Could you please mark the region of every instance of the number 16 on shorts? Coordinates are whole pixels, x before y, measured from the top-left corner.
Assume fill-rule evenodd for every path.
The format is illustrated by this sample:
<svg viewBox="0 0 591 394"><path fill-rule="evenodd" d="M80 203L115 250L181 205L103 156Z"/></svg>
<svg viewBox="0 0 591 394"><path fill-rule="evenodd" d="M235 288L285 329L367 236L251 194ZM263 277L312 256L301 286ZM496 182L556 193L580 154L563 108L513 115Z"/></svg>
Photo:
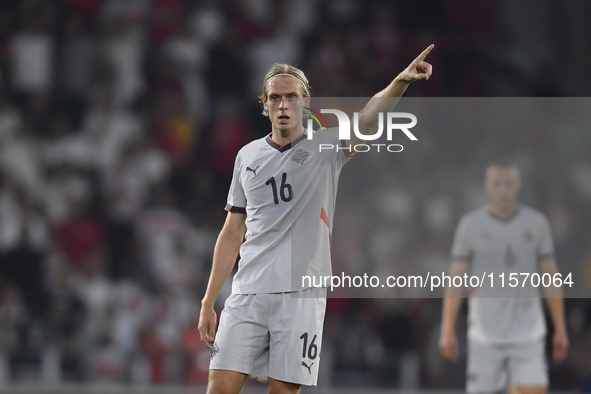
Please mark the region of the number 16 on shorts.
<svg viewBox="0 0 591 394"><path fill-rule="evenodd" d="M309 336L308 332L305 332L299 337L302 341L302 358L304 359L301 364L301 366L306 368L310 374L312 373L311 369L314 364L313 360L319 357L318 347L316 344L317 335L315 334L309 341Z"/></svg>
<svg viewBox="0 0 591 394"><path fill-rule="evenodd" d="M318 355L318 348L315 342L317 338L316 333L313 337L310 343L308 345L308 340L309 336L308 332L304 332L300 337L303 341L302 358L307 358L314 361Z"/></svg>

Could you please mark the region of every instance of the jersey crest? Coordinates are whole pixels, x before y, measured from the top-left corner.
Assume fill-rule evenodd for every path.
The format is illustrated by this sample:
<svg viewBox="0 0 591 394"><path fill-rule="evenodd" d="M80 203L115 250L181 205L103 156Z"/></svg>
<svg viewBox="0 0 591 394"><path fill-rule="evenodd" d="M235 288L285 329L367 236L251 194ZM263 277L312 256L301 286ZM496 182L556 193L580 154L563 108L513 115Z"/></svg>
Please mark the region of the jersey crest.
<svg viewBox="0 0 591 394"><path fill-rule="evenodd" d="M303 165L305 161L306 161L310 154L306 151L302 149L297 149L292 158L292 162L293 161L301 165Z"/></svg>

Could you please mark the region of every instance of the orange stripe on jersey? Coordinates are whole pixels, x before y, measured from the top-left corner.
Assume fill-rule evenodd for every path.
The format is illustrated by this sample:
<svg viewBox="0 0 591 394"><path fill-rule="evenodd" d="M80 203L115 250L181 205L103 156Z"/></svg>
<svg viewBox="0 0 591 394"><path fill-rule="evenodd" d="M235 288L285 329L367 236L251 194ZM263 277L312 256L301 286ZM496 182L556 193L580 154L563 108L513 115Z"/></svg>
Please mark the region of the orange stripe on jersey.
<svg viewBox="0 0 591 394"><path fill-rule="evenodd" d="M321 220L325 223L329 230L329 243L331 247L332 245L332 235L330 232L330 227L327 215L324 209L325 208L321 208L321 212L320 216Z"/></svg>
<svg viewBox="0 0 591 394"><path fill-rule="evenodd" d="M327 215L324 209L325 208L321 208L321 212L320 216L321 220L325 223L328 228L330 229L330 227Z"/></svg>

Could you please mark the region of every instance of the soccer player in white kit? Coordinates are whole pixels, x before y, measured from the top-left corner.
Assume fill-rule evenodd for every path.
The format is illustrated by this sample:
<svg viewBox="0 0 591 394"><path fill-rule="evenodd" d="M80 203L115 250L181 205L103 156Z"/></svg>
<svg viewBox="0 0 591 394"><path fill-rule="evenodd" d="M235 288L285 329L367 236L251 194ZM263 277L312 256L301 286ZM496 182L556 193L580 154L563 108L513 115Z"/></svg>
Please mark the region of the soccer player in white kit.
<svg viewBox="0 0 591 394"><path fill-rule="evenodd" d="M361 142L356 136L347 141L339 141L337 129L315 131L312 139L307 138L302 122L303 108L310 105L310 88L304 73L295 67L284 64L274 64L264 79L261 99L265 114L271 120L271 133L246 145L238 152L226 207L228 214L215 246L212 269L199 318L199 330L202 342L212 350L207 393L238 393L248 376L268 383L268 393L298 393L303 385L315 385L317 380L327 289L294 288L291 276L310 275L331 275L330 244L338 178L341 168L350 158L352 151L345 149L319 152L319 143L345 147ZM386 87L372 98L359 115L360 130L370 131L376 122L378 113L390 110L412 81L429 79L433 67L423 60L432 49L432 44ZM239 252L241 257L232 285L232 293L225 302L217 335L214 302L232 270Z"/></svg>
<svg viewBox="0 0 591 394"><path fill-rule="evenodd" d="M543 394L547 392L548 380L544 348L546 330L541 301L537 289L529 286L510 287L505 280L503 290L503 298L479 298L478 293L484 289L472 289L469 296L468 337L468 360L466 390L471 393L497 393L503 391L511 382L521 394ZM490 205L479 208L463 216L456 231L452 252L450 275L461 276L468 272L479 277L485 273L495 272L496 287L501 287L498 272L553 274L557 272L549 223L541 212L517 203L517 197L520 187L520 176L518 167L511 160L501 159L490 164L486 170L485 188L490 197ZM443 305L441 333L439 346L443 357L455 362L458 352L458 345L454 330L456 318L461 304L463 289L459 287L448 287ZM553 356L555 362L563 361L569 346L565 323L561 287L548 287L543 289L554 327Z"/></svg>

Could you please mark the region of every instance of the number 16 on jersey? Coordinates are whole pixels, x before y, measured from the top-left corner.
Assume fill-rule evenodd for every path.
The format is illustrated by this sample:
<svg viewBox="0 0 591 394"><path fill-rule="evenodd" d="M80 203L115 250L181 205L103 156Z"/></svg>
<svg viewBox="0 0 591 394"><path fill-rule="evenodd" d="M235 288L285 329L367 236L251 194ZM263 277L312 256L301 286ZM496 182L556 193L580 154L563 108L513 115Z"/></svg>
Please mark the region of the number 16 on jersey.
<svg viewBox="0 0 591 394"><path fill-rule="evenodd" d="M287 183L287 174L282 172L281 184L279 188L280 192L280 196L282 201L287 202L291 201L293 197L293 193L291 184ZM271 185L272 189L273 199L275 205L279 204L278 192L277 187L276 181L274 177L270 177L265 183L267 185Z"/></svg>

